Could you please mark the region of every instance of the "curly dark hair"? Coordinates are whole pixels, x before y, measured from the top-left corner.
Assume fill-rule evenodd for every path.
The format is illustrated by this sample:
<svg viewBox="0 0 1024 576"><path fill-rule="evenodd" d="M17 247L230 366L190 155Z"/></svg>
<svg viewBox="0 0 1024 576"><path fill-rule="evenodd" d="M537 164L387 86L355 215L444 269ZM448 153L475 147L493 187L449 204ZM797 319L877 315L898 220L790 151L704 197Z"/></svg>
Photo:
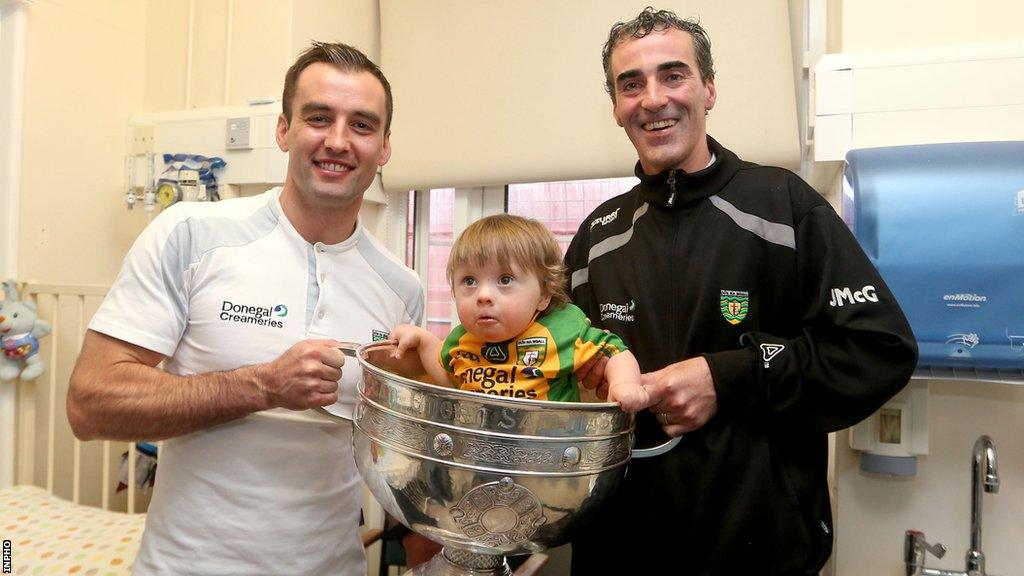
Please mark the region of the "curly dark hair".
<svg viewBox="0 0 1024 576"><path fill-rule="evenodd" d="M662 31L673 28L689 33L692 39L694 51L700 73L701 81L705 84L715 76L710 37L698 21L690 19L679 19L674 12L663 10L656 10L648 5L636 18L627 22L617 22L610 30L608 38L602 50L602 61L606 79L606 90L615 102L614 80L611 76L610 59L615 46L629 38L642 38L656 31Z"/></svg>
<svg viewBox="0 0 1024 576"><path fill-rule="evenodd" d="M379 67L357 48L341 43L327 43L314 41L311 46L301 53L286 73L282 99L282 111L287 121L291 122L291 104L297 89L298 78L305 68L315 63L326 63L346 72L368 72L381 82L385 92L386 118L384 133L389 134L393 111L392 93L390 84Z"/></svg>

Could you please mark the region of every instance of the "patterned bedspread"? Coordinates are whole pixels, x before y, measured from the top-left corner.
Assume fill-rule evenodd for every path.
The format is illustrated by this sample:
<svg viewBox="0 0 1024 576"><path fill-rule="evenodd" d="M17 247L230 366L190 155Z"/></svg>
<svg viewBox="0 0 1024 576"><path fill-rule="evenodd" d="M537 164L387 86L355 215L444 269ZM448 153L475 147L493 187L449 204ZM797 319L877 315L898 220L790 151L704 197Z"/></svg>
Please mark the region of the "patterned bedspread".
<svg viewBox="0 0 1024 576"><path fill-rule="evenodd" d="M16 486L0 491L0 539L11 542L12 573L16 575L55 574L70 574L78 576L120 576L130 574L132 563L138 551L145 515L110 512L96 508L73 504L35 486Z"/></svg>

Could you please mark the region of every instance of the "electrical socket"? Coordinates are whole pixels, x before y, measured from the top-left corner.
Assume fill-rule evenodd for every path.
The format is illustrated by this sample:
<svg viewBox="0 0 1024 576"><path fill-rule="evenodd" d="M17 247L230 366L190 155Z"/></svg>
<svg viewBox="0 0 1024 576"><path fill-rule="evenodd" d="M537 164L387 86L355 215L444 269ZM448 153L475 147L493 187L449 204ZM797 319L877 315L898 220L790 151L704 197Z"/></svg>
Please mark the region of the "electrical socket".
<svg viewBox="0 0 1024 576"><path fill-rule="evenodd" d="M229 150L252 149L251 136L251 126L252 122L250 117L241 117L237 118L227 118L226 131L227 135L225 147Z"/></svg>

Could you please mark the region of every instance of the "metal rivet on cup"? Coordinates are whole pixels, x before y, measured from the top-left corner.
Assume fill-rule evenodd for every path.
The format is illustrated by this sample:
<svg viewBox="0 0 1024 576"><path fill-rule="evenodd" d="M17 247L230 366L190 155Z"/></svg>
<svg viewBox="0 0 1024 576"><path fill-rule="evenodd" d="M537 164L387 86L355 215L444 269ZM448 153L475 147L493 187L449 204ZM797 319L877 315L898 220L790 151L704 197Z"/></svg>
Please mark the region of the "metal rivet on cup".
<svg viewBox="0 0 1024 576"><path fill-rule="evenodd" d="M433 449L435 453L441 456L451 456L453 449L453 440L447 433L438 433L433 440Z"/></svg>
<svg viewBox="0 0 1024 576"><path fill-rule="evenodd" d="M566 448L562 456L562 467L567 468L576 466L580 462L581 454L579 447L571 446Z"/></svg>

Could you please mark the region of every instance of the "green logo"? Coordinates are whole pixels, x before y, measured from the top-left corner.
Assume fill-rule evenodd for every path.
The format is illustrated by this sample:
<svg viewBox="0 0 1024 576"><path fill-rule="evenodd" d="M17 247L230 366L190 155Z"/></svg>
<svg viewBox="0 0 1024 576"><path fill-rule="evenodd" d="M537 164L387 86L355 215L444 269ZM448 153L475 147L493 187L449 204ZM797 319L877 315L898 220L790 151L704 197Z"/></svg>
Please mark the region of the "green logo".
<svg viewBox="0 0 1024 576"><path fill-rule="evenodd" d="M273 307L272 312L275 316L284 317L288 315L288 310L286 306L282 304L280 304Z"/></svg>
<svg viewBox="0 0 1024 576"><path fill-rule="evenodd" d="M720 306L721 312L726 321L733 325L738 324L744 320L748 313L749 309L749 293L745 291L741 291L721 290Z"/></svg>

